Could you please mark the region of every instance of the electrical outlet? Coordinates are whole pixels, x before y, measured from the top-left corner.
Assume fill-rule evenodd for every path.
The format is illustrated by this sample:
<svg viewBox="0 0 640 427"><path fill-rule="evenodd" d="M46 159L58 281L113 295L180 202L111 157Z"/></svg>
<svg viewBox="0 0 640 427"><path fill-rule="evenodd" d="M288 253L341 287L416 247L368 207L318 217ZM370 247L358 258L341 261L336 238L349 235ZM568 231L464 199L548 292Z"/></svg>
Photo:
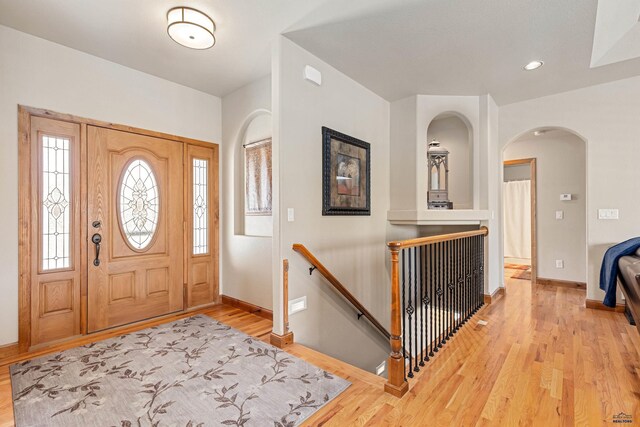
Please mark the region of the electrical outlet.
<svg viewBox="0 0 640 427"><path fill-rule="evenodd" d="M287 214L288 222L294 222L295 218L294 208L288 208L287 210Z"/></svg>
<svg viewBox="0 0 640 427"><path fill-rule="evenodd" d="M562 220L564 217L564 212L560 210L555 212L555 217L557 220Z"/></svg>
<svg viewBox="0 0 640 427"><path fill-rule="evenodd" d="M562 260L556 260L556 268L560 269L564 268L564 261Z"/></svg>
<svg viewBox="0 0 640 427"><path fill-rule="evenodd" d="M560 200L563 201L571 201L572 199L572 194L561 194L560 196Z"/></svg>
<svg viewBox="0 0 640 427"><path fill-rule="evenodd" d="M386 370L386 361L384 361L379 365L377 366L375 371L377 376L382 376Z"/></svg>

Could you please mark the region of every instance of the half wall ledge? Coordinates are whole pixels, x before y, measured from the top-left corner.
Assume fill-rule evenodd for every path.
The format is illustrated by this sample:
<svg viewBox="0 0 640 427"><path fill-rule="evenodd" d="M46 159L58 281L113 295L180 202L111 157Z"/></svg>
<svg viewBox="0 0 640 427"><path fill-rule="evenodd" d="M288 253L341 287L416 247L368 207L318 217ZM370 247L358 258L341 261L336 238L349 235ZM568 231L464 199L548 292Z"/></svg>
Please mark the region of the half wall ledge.
<svg viewBox="0 0 640 427"><path fill-rule="evenodd" d="M481 225L482 222L490 220L490 214L488 210L457 209L447 210L441 210L433 209L420 211L410 210L390 210L387 214L387 218L390 223L396 225Z"/></svg>

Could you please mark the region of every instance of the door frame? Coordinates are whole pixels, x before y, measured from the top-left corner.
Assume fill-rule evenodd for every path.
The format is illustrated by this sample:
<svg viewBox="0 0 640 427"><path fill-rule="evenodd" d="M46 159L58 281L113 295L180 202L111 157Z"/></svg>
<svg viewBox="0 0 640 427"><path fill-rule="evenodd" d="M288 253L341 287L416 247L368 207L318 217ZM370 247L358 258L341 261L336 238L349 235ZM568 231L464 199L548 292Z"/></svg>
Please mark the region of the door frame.
<svg viewBox="0 0 640 427"><path fill-rule="evenodd" d="M530 165L531 195L531 267L531 283L536 285L537 279L537 266L538 262L537 245L537 175L537 158L526 158L522 159L506 160L503 163L503 167L523 165ZM504 219L501 225L504 230ZM502 206L504 210L504 200L502 200Z"/></svg>
<svg viewBox="0 0 640 427"><path fill-rule="evenodd" d="M33 224L31 220L32 209L37 202L31 183L32 164L31 155L31 117L40 117L80 124L80 175L86 177L87 126L93 126L164 139L183 143L185 152L189 145L211 148L214 154L215 179L212 183L215 199L212 205L212 238L211 254L214 266L214 280L219 290L219 147L217 143L203 141L130 126L106 122L29 106L18 105L18 260L18 353L28 352L31 346L31 287L32 283L31 272L32 257L31 236L37 229L38 224ZM87 246L86 231L79 234L81 255L80 314L80 335L87 335ZM81 207L86 206L87 198L86 180L81 180L79 202ZM184 243L183 264L187 262L187 233L184 232ZM81 209L81 224L87 224L86 209ZM186 221L188 208L185 203L183 220ZM183 287L186 284L183 270ZM188 225L183 221L183 230ZM220 295L214 303L219 302ZM187 308L184 304L183 312Z"/></svg>

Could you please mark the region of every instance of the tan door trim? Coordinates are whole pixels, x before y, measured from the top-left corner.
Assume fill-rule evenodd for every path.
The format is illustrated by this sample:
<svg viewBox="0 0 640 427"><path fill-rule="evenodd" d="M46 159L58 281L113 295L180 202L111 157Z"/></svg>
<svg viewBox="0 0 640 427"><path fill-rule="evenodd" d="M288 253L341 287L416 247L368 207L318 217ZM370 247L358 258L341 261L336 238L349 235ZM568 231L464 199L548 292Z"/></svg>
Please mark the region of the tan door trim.
<svg viewBox="0 0 640 427"><path fill-rule="evenodd" d="M537 174L536 176L537 167L536 166L537 162L536 158L526 158L522 159L507 160L503 162L504 166L530 165L531 195L531 250L532 284L535 284L537 280L537 267L538 261L537 246Z"/></svg>
<svg viewBox="0 0 640 427"><path fill-rule="evenodd" d="M18 105L18 176L19 180L18 203L19 214L18 221L18 274L18 346L20 354L31 349L31 268L32 254L31 241L32 231L31 211L35 203L31 185L31 121L31 117L42 117L80 124L80 144L81 168L80 173L86 176L86 168L87 126L90 125L175 141L191 145L212 148L215 154L215 170L218 171L218 158L219 148L218 144L125 125L111 123L29 106ZM81 334L87 334L87 285L86 268L87 250L86 239L80 239L81 260L84 264L81 279ZM212 224L214 236L219 237L218 208L218 175L214 181L216 202ZM80 199L81 206L86 206L86 180L82 179ZM215 241L215 250L216 275L218 273L218 241ZM86 223L86 211L81 209L81 222Z"/></svg>

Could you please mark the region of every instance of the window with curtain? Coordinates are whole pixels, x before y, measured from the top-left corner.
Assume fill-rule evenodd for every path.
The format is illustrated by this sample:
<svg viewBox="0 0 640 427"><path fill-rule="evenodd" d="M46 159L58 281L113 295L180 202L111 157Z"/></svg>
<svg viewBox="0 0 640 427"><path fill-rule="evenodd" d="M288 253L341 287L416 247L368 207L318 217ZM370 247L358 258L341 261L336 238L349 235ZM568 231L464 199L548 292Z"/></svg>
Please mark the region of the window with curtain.
<svg viewBox="0 0 640 427"><path fill-rule="evenodd" d="M245 155L245 215L268 216L272 215L272 142L271 138L261 140L249 143L244 145Z"/></svg>

